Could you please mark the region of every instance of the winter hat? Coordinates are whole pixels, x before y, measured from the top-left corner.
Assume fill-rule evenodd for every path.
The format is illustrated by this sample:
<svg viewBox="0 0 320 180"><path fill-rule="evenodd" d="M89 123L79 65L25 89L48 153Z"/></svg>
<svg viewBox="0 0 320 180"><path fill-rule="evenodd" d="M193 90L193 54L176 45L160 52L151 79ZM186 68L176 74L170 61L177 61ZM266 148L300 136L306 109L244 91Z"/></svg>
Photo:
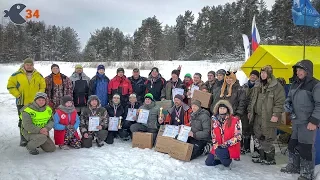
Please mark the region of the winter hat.
<svg viewBox="0 0 320 180"><path fill-rule="evenodd" d="M99 71L101 69L105 70L105 66L104 65L100 65L97 67L97 71Z"/></svg>
<svg viewBox="0 0 320 180"><path fill-rule="evenodd" d="M23 64L34 64L34 60L30 58L26 58L23 62Z"/></svg>
<svg viewBox="0 0 320 180"><path fill-rule="evenodd" d="M218 74L222 74L224 77L226 75L226 71L224 69L220 69L215 73Z"/></svg>
<svg viewBox="0 0 320 180"><path fill-rule="evenodd" d="M233 72L227 71L226 74L225 78L224 76L224 81L222 86L221 89L220 97L222 98L224 96L226 87L227 87L227 83L226 81L227 77L229 80L231 77L232 81L231 85L229 85L228 90L228 95L227 93L226 97L230 97L232 94L232 88L233 84L237 81L237 79L236 75L235 75L237 71Z"/></svg>
<svg viewBox="0 0 320 180"><path fill-rule="evenodd" d="M225 107L227 108L229 113L232 114L233 114L233 110L232 106L228 100L219 100L215 105L213 109L213 114L218 114L218 111L219 107Z"/></svg>
<svg viewBox="0 0 320 180"><path fill-rule="evenodd" d="M155 71L159 73L159 69L157 67L153 67L151 70L151 72Z"/></svg>
<svg viewBox="0 0 320 180"><path fill-rule="evenodd" d="M189 73L187 73L187 75L186 73L184 77L186 77L192 79L192 75Z"/></svg>
<svg viewBox="0 0 320 180"><path fill-rule="evenodd" d="M144 98L148 98L152 100L153 102L154 98L153 100L153 95L151 93L147 93L144 97Z"/></svg>
<svg viewBox="0 0 320 180"><path fill-rule="evenodd" d="M68 95L66 95L62 97L61 100L61 104L64 105L69 101L73 101L73 98L70 96Z"/></svg>
<svg viewBox="0 0 320 180"><path fill-rule="evenodd" d="M209 71L208 74L213 74L214 78L216 75L217 74L213 71Z"/></svg>
<svg viewBox="0 0 320 180"><path fill-rule="evenodd" d="M177 70L173 70L171 74L175 74L175 75L179 76L180 72Z"/></svg>
<svg viewBox="0 0 320 180"><path fill-rule="evenodd" d="M174 98L176 98L182 101L183 101L183 96L179 94L177 94L177 96L176 94Z"/></svg>
<svg viewBox="0 0 320 180"><path fill-rule="evenodd" d="M52 64L51 66L51 70L55 67L59 68L60 67L56 64Z"/></svg>
<svg viewBox="0 0 320 180"><path fill-rule="evenodd" d="M35 101L40 98L47 99L47 94L43 92L37 92L35 96L34 101Z"/></svg>
<svg viewBox="0 0 320 180"><path fill-rule="evenodd" d="M75 69L83 69L83 66L79 64L78 63L75 67Z"/></svg>
<svg viewBox="0 0 320 180"><path fill-rule="evenodd" d="M118 68L117 71L117 73L122 72L124 73L124 71L125 73L124 68Z"/></svg>
<svg viewBox="0 0 320 180"><path fill-rule="evenodd" d="M260 77L260 73L256 70L252 70L250 74L250 76L253 75L257 75L255 76Z"/></svg>
<svg viewBox="0 0 320 180"><path fill-rule="evenodd" d="M96 95L92 95L90 96L89 96L88 100L88 104L87 104L90 108L91 104L90 106L92 100L97 100L98 101L98 105L96 106L100 106L100 100L98 96Z"/></svg>
<svg viewBox="0 0 320 180"><path fill-rule="evenodd" d="M120 100L120 95L119 94L115 94L114 93L113 98L116 97L118 97Z"/></svg>
<svg viewBox="0 0 320 180"><path fill-rule="evenodd" d="M199 100L195 100L193 101L192 101L191 105L195 105L199 107L200 109L201 107L201 102Z"/></svg>
<svg viewBox="0 0 320 180"><path fill-rule="evenodd" d="M261 72L260 73L263 71L267 73L268 77L268 79L272 77L273 73L273 69L271 65L268 65L264 66L262 69L261 67Z"/></svg>

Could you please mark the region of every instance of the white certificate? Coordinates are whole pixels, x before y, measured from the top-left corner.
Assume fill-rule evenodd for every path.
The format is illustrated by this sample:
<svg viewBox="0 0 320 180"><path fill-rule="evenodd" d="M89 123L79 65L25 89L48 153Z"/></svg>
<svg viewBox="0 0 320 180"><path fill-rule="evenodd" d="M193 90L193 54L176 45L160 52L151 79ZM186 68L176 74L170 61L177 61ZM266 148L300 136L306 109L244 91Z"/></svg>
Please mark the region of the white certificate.
<svg viewBox="0 0 320 180"><path fill-rule="evenodd" d="M100 117L89 117L89 120L88 131L99 131L99 129L97 129L97 126L101 125L100 124Z"/></svg>
<svg viewBox="0 0 320 180"><path fill-rule="evenodd" d="M191 130L191 127L183 125L181 125L180 131L178 135L177 139L184 142L187 142L189 135L188 135Z"/></svg>
<svg viewBox="0 0 320 180"><path fill-rule="evenodd" d="M199 90L199 86L193 85L192 84L191 91L191 98L192 98L195 90Z"/></svg>
<svg viewBox="0 0 320 180"><path fill-rule="evenodd" d="M140 109L138 119L137 121L138 123L147 124L149 115L149 110Z"/></svg>
<svg viewBox="0 0 320 180"><path fill-rule="evenodd" d="M109 117L108 130L109 131L118 131L119 119L119 117Z"/></svg>
<svg viewBox="0 0 320 180"><path fill-rule="evenodd" d="M184 89L180 88L176 88L172 89L172 100L174 100L174 98L177 94L182 95L184 95Z"/></svg>
<svg viewBox="0 0 320 180"><path fill-rule="evenodd" d="M134 121L133 118L133 117L137 116L137 109L130 109L132 108L128 109L128 111L126 119L128 121Z"/></svg>
<svg viewBox="0 0 320 180"><path fill-rule="evenodd" d="M178 134L179 132L179 126L171 125L166 125L163 135L163 136L175 138Z"/></svg>

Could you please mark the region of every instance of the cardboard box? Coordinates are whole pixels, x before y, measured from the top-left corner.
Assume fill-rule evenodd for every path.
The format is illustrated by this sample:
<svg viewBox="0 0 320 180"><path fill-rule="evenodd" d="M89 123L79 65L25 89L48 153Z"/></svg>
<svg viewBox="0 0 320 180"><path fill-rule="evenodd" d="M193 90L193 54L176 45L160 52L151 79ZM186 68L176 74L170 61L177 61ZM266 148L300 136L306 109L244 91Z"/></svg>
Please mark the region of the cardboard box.
<svg viewBox="0 0 320 180"><path fill-rule="evenodd" d="M162 101L156 101L156 105L158 105L158 106L163 108L162 113L163 111L164 116L165 115L167 114L169 109L172 108L173 104L173 101L171 100L166 100Z"/></svg>
<svg viewBox="0 0 320 180"><path fill-rule="evenodd" d="M171 141L172 146L171 144L170 148L169 155L173 158L184 161L190 161L193 149L193 145L188 143L184 143L184 142L173 139Z"/></svg>
<svg viewBox="0 0 320 180"><path fill-rule="evenodd" d="M290 116L289 118L290 114L285 112L283 114L282 112L281 120L281 124L288 125L292 124L291 123Z"/></svg>
<svg viewBox="0 0 320 180"><path fill-rule="evenodd" d="M134 132L133 135L132 142L132 146L133 148L137 147L143 149L147 148L152 149L153 147L153 135L152 133L138 132Z"/></svg>
<svg viewBox="0 0 320 180"><path fill-rule="evenodd" d="M197 100L201 102L201 106L205 108L210 108L211 103L212 95L211 93L204 92L199 90L195 90L192 98L192 102L193 100Z"/></svg>
<svg viewBox="0 0 320 180"><path fill-rule="evenodd" d="M173 138L169 137L162 136L158 136L157 139L155 147L155 151L168 154L170 151L172 144L172 142Z"/></svg>

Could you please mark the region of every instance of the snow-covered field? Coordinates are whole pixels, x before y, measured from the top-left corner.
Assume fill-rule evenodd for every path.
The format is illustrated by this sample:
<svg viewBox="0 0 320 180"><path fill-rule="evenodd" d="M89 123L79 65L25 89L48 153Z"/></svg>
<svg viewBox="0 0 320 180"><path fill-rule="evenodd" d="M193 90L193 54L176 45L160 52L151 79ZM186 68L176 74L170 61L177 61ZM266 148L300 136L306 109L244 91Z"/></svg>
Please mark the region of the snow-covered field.
<svg viewBox="0 0 320 180"><path fill-rule="evenodd" d="M279 172L280 168L286 163L286 158L279 153L277 154L278 164L274 166L265 166L252 163L249 155L242 156L240 162L234 162L232 170L225 170L220 167L206 167L204 163L205 159L204 156L190 162L184 162L177 160L171 158L167 155L156 152L153 150L144 150L135 148L131 148L131 142L122 142L117 139L113 145L106 145L101 148L97 148L94 143L93 149L85 149L64 151L59 149L55 152L50 154L41 151L40 155L36 156L29 155L26 149L18 146L19 142L19 134L17 124L18 118L15 106L15 100L8 92L6 88L7 80L12 73L18 69L18 65L2 64L0 67L0 118L0 159L0 180L30 180L37 179L42 180L46 179L51 180L78 179L86 180L111 179L170 179L174 180L185 179L195 180L200 179L243 180L292 180L297 178L297 175L293 175L283 174ZM182 76L187 73L201 72L204 76L203 80L206 81L206 73L210 70L217 70L221 68L239 67L242 63L222 63L216 64L205 61L189 62L174 61L172 62L159 62L160 73L167 79L169 78L172 70L182 64ZM35 68L41 72L43 76L49 75L51 63L36 63ZM69 76L72 74L74 65L70 63L63 63L59 62L61 72ZM96 68L85 68L84 71L90 78L96 73ZM107 68L106 73L110 79L116 74L116 68ZM245 75L240 71L236 75L242 85L246 80ZM149 71L142 70L140 75L147 76ZM132 70L126 69L126 74L129 76Z"/></svg>

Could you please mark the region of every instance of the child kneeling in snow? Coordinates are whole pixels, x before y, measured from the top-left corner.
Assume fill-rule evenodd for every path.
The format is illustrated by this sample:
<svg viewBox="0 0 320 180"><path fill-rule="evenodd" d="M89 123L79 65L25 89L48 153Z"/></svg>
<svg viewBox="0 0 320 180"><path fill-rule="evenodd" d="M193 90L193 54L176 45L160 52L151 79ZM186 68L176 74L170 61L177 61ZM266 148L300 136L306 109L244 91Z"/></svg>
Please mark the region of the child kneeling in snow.
<svg viewBox="0 0 320 180"><path fill-rule="evenodd" d="M61 105L57 108L53 117L54 121L54 134L55 144L59 146L61 149L68 150L70 146L76 149L82 148L81 147L81 143L80 138L77 132L78 126L79 128L80 121L79 117L73 103L72 97L67 95L67 96L62 97L61 101Z"/></svg>
<svg viewBox="0 0 320 180"><path fill-rule="evenodd" d="M233 116L233 112L232 105L228 101L224 100L220 100L215 106L213 111L212 126L212 135L213 147L205 162L207 166L215 166L221 164L225 166L225 167L229 167L233 159L240 158L240 152L241 146L240 144L242 132L241 121L238 117Z"/></svg>

